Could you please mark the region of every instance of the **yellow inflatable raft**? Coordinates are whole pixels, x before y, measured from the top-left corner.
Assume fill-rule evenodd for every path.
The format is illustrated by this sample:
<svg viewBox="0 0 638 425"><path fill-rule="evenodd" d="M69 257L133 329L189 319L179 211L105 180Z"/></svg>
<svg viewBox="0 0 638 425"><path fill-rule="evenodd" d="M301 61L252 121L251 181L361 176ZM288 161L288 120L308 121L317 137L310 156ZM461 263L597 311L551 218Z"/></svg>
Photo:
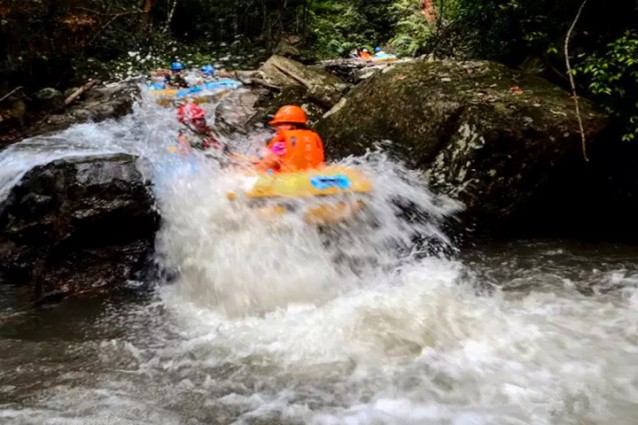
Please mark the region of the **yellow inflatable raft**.
<svg viewBox="0 0 638 425"><path fill-rule="evenodd" d="M320 169L294 173L270 174L262 173L245 179L245 189L239 193L234 192L227 195L230 200L242 200L261 214L267 217L273 217L287 213L301 210L305 221L314 224L328 224L341 222L354 216L363 209L366 195L372 191L372 185L361 172L351 167L341 166L327 166Z"/></svg>
<svg viewBox="0 0 638 425"><path fill-rule="evenodd" d="M187 98L177 97L179 89L162 89L160 90L154 90L151 92L156 98L155 102L160 105L165 107L173 105L176 102L180 100L184 100ZM215 95L208 94L206 95L188 97L187 99L192 102L196 104L200 104L209 102L222 93L215 93Z"/></svg>

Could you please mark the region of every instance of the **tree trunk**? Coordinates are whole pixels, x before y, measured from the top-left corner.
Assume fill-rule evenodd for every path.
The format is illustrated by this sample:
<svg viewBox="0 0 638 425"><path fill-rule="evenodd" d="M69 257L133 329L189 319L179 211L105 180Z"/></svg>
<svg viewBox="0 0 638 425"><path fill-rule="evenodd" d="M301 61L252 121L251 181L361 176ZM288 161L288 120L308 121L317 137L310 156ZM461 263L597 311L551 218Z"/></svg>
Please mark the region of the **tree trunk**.
<svg viewBox="0 0 638 425"><path fill-rule="evenodd" d="M144 0L142 8L143 13L142 16L142 21L141 30L146 33L149 29L151 20L151 13L157 1L158 0Z"/></svg>
<svg viewBox="0 0 638 425"><path fill-rule="evenodd" d="M308 15L308 11L312 3L312 0L308 1L304 0L303 4L303 8L302 25L301 34L304 40L305 40L306 36L306 32Z"/></svg>

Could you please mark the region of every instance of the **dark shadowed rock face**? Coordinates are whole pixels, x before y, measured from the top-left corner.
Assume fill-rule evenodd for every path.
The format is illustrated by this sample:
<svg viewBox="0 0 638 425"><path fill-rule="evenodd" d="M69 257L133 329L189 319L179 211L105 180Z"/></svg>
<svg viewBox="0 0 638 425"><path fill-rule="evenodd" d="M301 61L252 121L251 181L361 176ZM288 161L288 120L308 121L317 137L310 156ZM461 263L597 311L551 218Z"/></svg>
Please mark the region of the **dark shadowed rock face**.
<svg viewBox="0 0 638 425"><path fill-rule="evenodd" d="M158 219L154 207L154 201L146 181L136 167L136 158L128 155L117 154L60 160L35 168L25 175L0 208L0 254L3 259L0 269L0 276L6 283L33 284L35 300L41 300L56 295L72 294L120 285L135 277L144 267L152 250Z"/></svg>
<svg viewBox="0 0 638 425"><path fill-rule="evenodd" d="M324 139L328 153L332 158L363 153L378 141L391 140L388 150L411 167L421 169L432 188L465 202L467 216L482 222L498 223L521 214L534 198L555 183L570 168L567 164L582 161L577 121L572 100L568 93L540 78L524 75L497 63L485 62L442 62L399 64L384 70L356 87L318 123L317 129ZM607 118L582 99L582 113L589 140L595 139L607 125Z"/></svg>
<svg viewBox="0 0 638 425"><path fill-rule="evenodd" d="M93 88L85 93L64 112L47 116L44 120L29 128L25 135L29 137L49 132L62 130L75 124L89 122L98 122L110 119L116 119L130 113L135 99L139 92L138 81L130 81Z"/></svg>

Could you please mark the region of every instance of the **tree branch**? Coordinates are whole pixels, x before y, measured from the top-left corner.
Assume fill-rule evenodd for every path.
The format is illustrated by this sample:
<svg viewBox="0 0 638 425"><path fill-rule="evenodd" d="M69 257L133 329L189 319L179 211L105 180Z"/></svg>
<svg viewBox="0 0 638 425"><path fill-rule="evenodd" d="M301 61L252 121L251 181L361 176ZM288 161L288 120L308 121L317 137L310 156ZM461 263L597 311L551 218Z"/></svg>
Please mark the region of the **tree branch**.
<svg viewBox="0 0 638 425"><path fill-rule="evenodd" d="M570 61L569 56L569 41L573 31L588 0L583 0L573 21L566 35L564 46L565 63L572 91L572 96L574 101L577 118L579 126L579 130L581 135L582 153L585 161L589 161L587 154L586 139L585 132L581 115L579 101Z"/></svg>
<svg viewBox="0 0 638 425"><path fill-rule="evenodd" d="M76 10L81 10L92 13L92 14L102 16L116 16L132 14L139 14L143 13L143 11L138 9L134 10L128 10L120 12L112 13L105 13L99 12L95 10L79 6L72 8Z"/></svg>
<svg viewBox="0 0 638 425"><path fill-rule="evenodd" d="M22 86L18 86L8 93L1 98L0 97L0 102L2 102L3 101L14 93L23 88Z"/></svg>
<svg viewBox="0 0 638 425"><path fill-rule="evenodd" d="M309 90L311 89L311 85L305 80L294 73L283 67L275 63L274 62L274 67L285 75L296 81L302 85L304 87Z"/></svg>
<svg viewBox="0 0 638 425"><path fill-rule="evenodd" d="M64 103L66 106L70 105L73 101L83 93L91 89L97 82L96 80L91 80L84 85L76 90L70 95L65 99Z"/></svg>

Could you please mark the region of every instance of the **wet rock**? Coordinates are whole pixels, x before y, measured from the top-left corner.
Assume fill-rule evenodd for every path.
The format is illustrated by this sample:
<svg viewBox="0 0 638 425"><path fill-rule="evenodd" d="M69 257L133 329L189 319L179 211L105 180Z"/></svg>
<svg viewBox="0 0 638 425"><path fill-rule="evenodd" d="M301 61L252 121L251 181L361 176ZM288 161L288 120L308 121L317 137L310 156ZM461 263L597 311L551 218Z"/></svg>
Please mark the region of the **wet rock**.
<svg viewBox="0 0 638 425"><path fill-rule="evenodd" d="M231 78L239 81L245 85L249 85L253 84L253 79L261 79L261 73L256 70L234 70L236 71L227 72L224 74L220 73L220 77Z"/></svg>
<svg viewBox="0 0 638 425"><path fill-rule="evenodd" d="M129 81L98 87L93 87L82 95L82 100L75 103L63 113L49 115L40 122L28 129L25 135L29 137L55 131L59 131L79 123L103 121L107 119L116 119L130 113L134 100L139 93L139 87L137 81Z"/></svg>
<svg viewBox="0 0 638 425"><path fill-rule="evenodd" d="M307 113L310 123L314 123L328 110L307 98L307 92L303 87L295 86L287 86L278 91L272 91L262 88L256 87L238 92L236 95L224 97L215 110L215 125L223 134L228 135L235 133L245 135L256 129L268 127L268 123L280 107L290 104L300 105Z"/></svg>
<svg viewBox="0 0 638 425"><path fill-rule="evenodd" d="M282 87L299 87L304 89L308 98L322 107L329 108L335 105L343 96L346 93L350 86L338 78L323 70L309 67L290 59L280 56L274 55L267 61L260 70L266 82L275 86Z"/></svg>
<svg viewBox="0 0 638 425"><path fill-rule="evenodd" d="M373 64L356 59L348 59L339 59L323 61L316 65L313 65L313 68L323 69L330 73L351 84L356 85L369 78L386 67L393 66L390 64Z"/></svg>
<svg viewBox="0 0 638 425"><path fill-rule="evenodd" d="M269 93L265 90L257 90L242 90L237 92L236 95L224 97L218 105L215 111L215 127L225 134L237 133L246 134L267 114L258 108L258 103L261 97Z"/></svg>
<svg viewBox="0 0 638 425"><path fill-rule="evenodd" d="M310 122L315 122L332 106L341 98L349 86L339 79L322 70L312 69L298 62L279 56L272 56L259 71L234 72L226 76L241 80L248 88L239 92L237 96L229 96L223 99L218 106L215 114L217 127L225 134L236 133L245 134L252 129L265 126L278 109L285 105L291 104L300 105L308 114Z"/></svg>
<svg viewBox="0 0 638 425"><path fill-rule="evenodd" d="M353 154L362 154L378 141L390 140L388 150L411 167L421 169L432 188L464 202L467 207L466 215L482 223L497 224L523 213L534 198L561 179L569 163L582 161L577 121L572 100L567 92L538 77L524 75L497 63L440 61L398 64L384 70L355 88L318 122L317 129L323 137L329 154L333 158ZM581 107L588 139L594 140L606 126L608 118L583 99Z"/></svg>
<svg viewBox="0 0 638 425"><path fill-rule="evenodd" d="M122 285L129 279L136 279L152 251L154 236L158 222L153 199L147 183L136 167L136 158L122 153L98 156L60 160L35 168L28 172L0 206L0 255L3 259L0 269L0 280L9 283L33 285L34 300L42 300L48 297L107 289Z"/></svg>
<svg viewBox="0 0 638 425"><path fill-rule="evenodd" d="M33 96L35 100L35 109L43 111L59 112L65 109L64 99L64 95L59 91L53 88L44 88L40 90Z"/></svg>
<svg viewBox="0 0 638 425"><path fill-rule="evenodd" d="M394 62L384 63L376 63L368 62L353 58L345 58L341 59L337 59L322 61L316 65L312 65L312 68L322 69L338 77L349 84L357 85L366 80L372 77L376 74L401 63L408 63L419 61L413 58L404 58Z"/></svg>

